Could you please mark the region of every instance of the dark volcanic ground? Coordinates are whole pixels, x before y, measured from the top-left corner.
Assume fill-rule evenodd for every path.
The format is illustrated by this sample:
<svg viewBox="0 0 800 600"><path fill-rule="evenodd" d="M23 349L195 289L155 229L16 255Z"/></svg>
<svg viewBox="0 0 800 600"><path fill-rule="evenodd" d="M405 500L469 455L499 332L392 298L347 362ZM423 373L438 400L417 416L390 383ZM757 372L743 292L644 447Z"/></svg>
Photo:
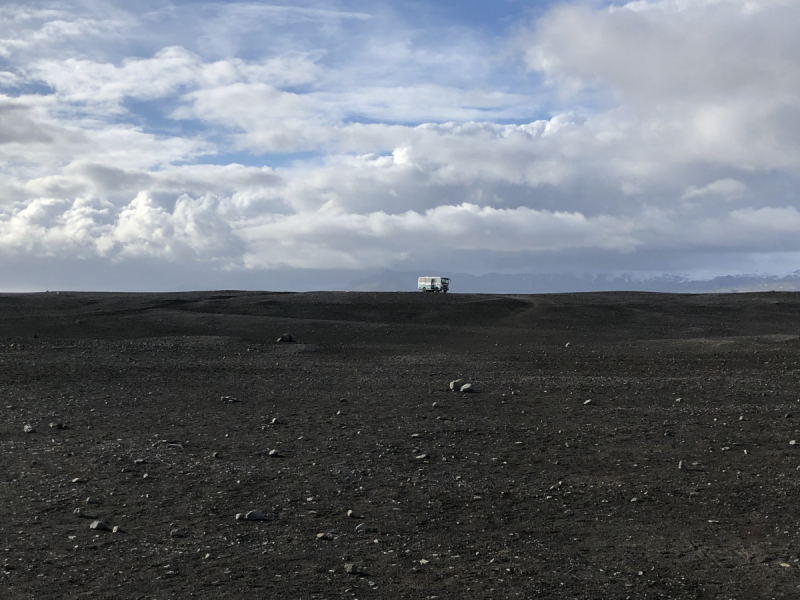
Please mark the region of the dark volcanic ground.
<svg viewBox="0 0 800 600"><path fill-rule="evenodd" d="M800 294L672 296L639 293L525 296L327 293L62 294L0 295L0 478L0 596L3 600L67 598L402 598L751 599L800 597L799 485L800 477ZM458 377L475 384L476 394L452 393L447 386ZM261 510L267 521L235 521L236 513ZM94 518L122 532L90 530ZM284 331L293 334L299 343L275 343Z"/></svg>

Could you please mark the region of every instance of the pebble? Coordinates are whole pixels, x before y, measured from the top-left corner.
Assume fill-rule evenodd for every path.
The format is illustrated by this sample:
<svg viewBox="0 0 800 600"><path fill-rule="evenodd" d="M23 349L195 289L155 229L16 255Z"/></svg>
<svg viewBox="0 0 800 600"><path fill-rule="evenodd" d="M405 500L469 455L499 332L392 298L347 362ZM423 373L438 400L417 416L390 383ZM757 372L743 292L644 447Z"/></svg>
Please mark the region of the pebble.
<svg viewBox="0 0 800 600"><path fill-rule="evenodd" d="M565 347L570 347L571 345L570 341L569 343L568 341L565 345Z"/></svg>
<svg viewBox="0 0 800 600"><path fill-rule="evenodd" d="M174 528L170 530L170 537L183 537L183 534L181 530L177 528Z"/></svg>
<svg viewBox="0 0 800 600"><path fill-rule="evenodd" d="M281 457L281 453L277 449L273 449L269 451L268 455L272 457Z"/></svg>
<svg viewBox="0 0 800 600"><path fill-rule="evenodd" d="M460 392L465 393L472 393L475 391L471 383L466 383L460 387Z"/></svg>
<svg viewBox="0 0 800 600"><path fill-rule="evenodd" d="M426 559L422 559L418 562L423 565L424 565L429 563L430 562Z"/></svg>
<svg viewBox="0 0 800 600"><path fill-rule="evenodd" d="M347 516L351 518L361 518L360 516L356 514L353 510L348 510L347 512Z"/></svg>
<svg viewBox="0 0 800 600"><path fill-rule="evenodd" d="M246 513L237 513L235 517L236 520L259 521L268 520L270 517L256 510L252 510Z"/></svg>
<svg viewBox="0 0 800 600"><path fill-rule="evenodd" d="M95 521L90 524L89 528L94 530L103 531L110 531L111 529L107 523L100 521Z"/></svg>
<svg viewBox="0 0 800 600"><path fill-rule="evenodd" d="M225 403L234 403L238 402L238 398L231 396L221 396L220 400Z"/></svg>
<svg viewBox="0 0 800 600"><path fill-rule="evenodd" d="M317 539L324 540L332 540L333 538L332 534L326 533L319 533L316 535Z"/></svg>
<svg viewBox="0 0 800 600"><path fill-rule="evenodd" d="M100 504L100 501L93 497L89 497L86 499L86 503L89 504L95 505Z"/></svg>
<svg viewBox="0 0 800 600"><path fill-rule="evenodd" d="M366 525L365 523L362 523L355 527L355 531L359 533L366 533L370 532L375 531L375 529Z"/></svg>
<svg viewBox="0 0 800 600"><path fill-rule="evenodd" d="M284 333L277 339L277 343L290 343L294 341L294 339L292 335L288 333Z"/></svg>
<svg viewBox="0 0 800 600"><path fill-rule="evenodd" d="M112 530L113 533L124 533L124 530L119 526L114 526Z"/></svg>
<svg viewBox="0 0 800 600"><path fill-rule="evenodd" d="M345 563L344 566L344 571L349 574L359 574L360 572L360 568L353 563Z"/></svg>
<svg viewBox="0 0 800 600"><path fill-rule="evenodd" d="M24 425L23 430L25 433L36 433L36 428L29 424L25 424L27 425Z"/></svg>
<svg viewBox="0 0 800 600"><path fill-rule="evenodd" d="M679 461L678 465L678 469L683 469L683 461L681 461L683 460Z"/></svg>
<svg viewBox="0 0 800 600"><path fill-rule="evenodd" d="M585 405L591 404L590 403L593 401L590 399L587 400L582 403Z"/></svg>
<svg viewBox="0 0 800 600"><path fill-rule="evenodd" d="M67 426L62 423L56 422L51 422L48 427L60 430L67 429Z"/></svg>
<svg viewBox="0 0 800 600"><path fill-rule="evenodd" d="M424 459L428 458L428 455L426 454L420 454L422 455L418 455L414 458L419 459Z"/></svg>
<svg viewBox="0 0 800 600"><path fill-rule="evenodd" d="M85 512L84 508L80 507L75 509L74 508L73 514L79 517L90 518Z"/></svg>
<svg viewBox="0 0 800 600"><path fill-rule="evenodd" d="M454 391L459 388L461 383L464 380L460 379L457 379L450 382L449 387L451 391Z"/></svg>

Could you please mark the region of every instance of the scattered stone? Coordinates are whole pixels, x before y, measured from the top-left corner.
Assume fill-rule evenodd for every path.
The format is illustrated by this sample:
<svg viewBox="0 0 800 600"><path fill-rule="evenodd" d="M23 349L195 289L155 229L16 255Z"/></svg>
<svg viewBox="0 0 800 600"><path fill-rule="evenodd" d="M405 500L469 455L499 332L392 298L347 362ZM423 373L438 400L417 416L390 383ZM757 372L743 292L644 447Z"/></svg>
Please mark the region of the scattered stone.
<svg viewBox="0 0 800 600"><path fill-rule="evenodd" d="M269 451L268 456L278 458L282 456L279 450L277 449L273 449Z"/></svg>
<svg viewBox="0 0 800 600"><path fill-rule="evenodd" d="M361 574L361 570L358 566L353 563L345 563L344 568L345 573L356 575Z"/></svg>
<svg viewBox="0 0 800 600"><path fill-rule="evenodd" d="M139 458L134 460L134 464L145 464L146 461L143 459Z"/></svg>
<svg viewBox="0 0 800 600"><path fill-rule="evenodd" d="M631 503L635 503L638 502L638 498L637 497L633 497L630 501Z"/></svg>
<svg viewBox="0 0 800 600"><path fill-rule="evenodd" d="M332 534L326 533L319 533L316 535L317 539L324 540L332 540L333 538Z"/></svg>
<svg viewBox="0 0 800 600"><path fill-rule="evenodd" d="M374 528L368 526L364 523L362 523L355 527L355 531L358 533L366 533L376 531Z"/></svg>
<svg viewBox="0 0 800 600"><path fill-rule="evenodd" d="M460 379L457 379L450 382L449 387L451 391L454 391L460 387L461 383L464 380Z"/></svg>
<svg viewBox="0 0 800 600"><path fill-rule="evenodd" d="M294 342L294 339L292 335L288 333L284 333L277 339L277 343L289 343Z"/></svg>
<svg viewBox="0 0 800 600"><path fill-rule="evenodd" d="M219 454L218 452L214 452L212 455L212 457L216 459L217 458L219 458Z"/></svg>
<svg viewBox="0 0 800 600"><path fill-rule="evenodd" d="M585 405L587 405L591 403L593 401L590 399L588 399L582 403Z"/></svg>
<svg viewBox="0 0 800 600"><path fill-rule="evenodd" d="M347 512L347 516L351 518L362 518L362 517L358 515L352 510L348 510Z"/></svg>
<svg viewBox="0 0 800 600"><path fill-rule="evenodd" d="M415 438L419 438L420 436L420 434L416 433L410 435L412 436L410 437Z"/></svg>
<svg viewBox="0 0 800 600"><path fill-rule="evenodd" d="M86 499L86 503L88 504L95 505L100 504L100 501L93 497L89 497Z"/></svg>
<svg viewBox="0 0 800 600"><path fill-rule="evenodd" d="M426 559L422 559L418 562L423 565L430 563L428 562L431 562Z"/></svg>
<svg viewBox="0 0 800 600"><path fill-rule="evenodd" d="M112 530L113 533L124 533L124 530L119 526L114 526Z"/></svg>
<svg viewBox="0 0 800 600"><path fill-rule="evenodd" d="M796 440L791 440L789 443L789 445L793 446L796 445Z"/></svg>
<svg viewBox="0 0 800 600"><path fill-rule="evenodd" d="M245 520L256 521L266 520L269 518L267 515L256 510L250 510L245 515Z"/></svg>
<svg viewBox="0 0 800 600"><path fill-rule="evenodd" d="M780 563L780 567L785 568L790 568L791 565L788 563Z"/></svg>
<svg viewBox="0 0 800 600"><path fill-rule="evenodd" d="M24 425L23 430L25 433L36 433L36 431L35 427L29 424L25 424L27 425Z"/></svg>
<svg viewBox="0 0 800 600"><path fill-rule="evenodd" d="M475 391L471 383L466 383L460 387L460 392L465 393L472 393Z"/></svg>
<svg viewBox="0 0 800 600"><path fill-rule="evenodd" d="M571 345L570 341L569 343L568 341L565 345L565 347L570 347Z"/></svg>
<svg viewBox="0 0 800 600"><path fill-rule="evenodd" d="M110 531L111 529L107 523L97 520L99 521L94 521L90 524L89 528L94 530L101 531Z"/></svg>
<svg viewBox="0 0 800 600"><path fill-rule="evenodd" d="M421 454L414 457L419 460L428 458L428 455L426 454Z"/></svg>
<svg viewBox="0 0 800 600"><path fill-rule="evenodd" d="M145 479L149 478L149 474L148 473L144 473L142 478Z"/></svg>
<svg viewBox="0 0 800 600"><path fill-rule="evenodd" d="M256 510L252 510L246 513L237 513L235 517L236 520L257 521L269 520L274 517L271 515L267 515Z"/></svg>
<svg viewBox="0 0 800 600"><path fill-rule="evenodd" d="M237 398L232 396L221 396L220 400L225 403L234 403L239 402Z"/></svg>
<svg viewBox="0 0 800 600"><path fill-rule="evenodd" d="M73 514L79 517L86 518L94 518L89 515L85 513L85 509L83 507L79 507L79 508L74 509Z"/></svg>
<svg viewBox="0 0 800 600"><path fill-rule="evenodd" d="M683 461L681 461L683 460L679 461L678 465L678 469L683 469Z"/></svg>
<svg viewBox="0 0 800 600"><path fill-rule="evenodd" d="M77 484L84 483L85 481L84 479L80 478L75 478L71 480L72 483Z"/></svg>
<svg viewBox="0 0 800 600"><path fill-rule="evenodd" d="M51 422L48 427L60 430L68 429L68 426L62 423L56 422Z"/></svg>
<svg viewBox="0 0 800 600"><path fill-rule="evenodd" d="M170 537L183 537L183 532L178 528L172 528L170 531Z"/></svg>

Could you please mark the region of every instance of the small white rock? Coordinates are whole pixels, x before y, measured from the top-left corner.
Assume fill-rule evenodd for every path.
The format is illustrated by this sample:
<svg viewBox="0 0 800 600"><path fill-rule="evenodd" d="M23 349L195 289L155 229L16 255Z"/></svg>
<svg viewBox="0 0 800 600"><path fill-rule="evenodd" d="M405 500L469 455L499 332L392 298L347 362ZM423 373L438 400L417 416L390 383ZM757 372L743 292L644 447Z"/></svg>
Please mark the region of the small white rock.
<svg viewBox="0 0 800 600"><path fill-rule="evenodd" d="M112 530L107 523L98 520L91 523L89 527L91 529L101 531L107 531Z"/></svg>
<svg viewBox="0 0 800 600"><path fill-rule="evenodd" d="M472 393L475 391L471 383L466 383L460 387L460 392L465 393Z"/></svg>

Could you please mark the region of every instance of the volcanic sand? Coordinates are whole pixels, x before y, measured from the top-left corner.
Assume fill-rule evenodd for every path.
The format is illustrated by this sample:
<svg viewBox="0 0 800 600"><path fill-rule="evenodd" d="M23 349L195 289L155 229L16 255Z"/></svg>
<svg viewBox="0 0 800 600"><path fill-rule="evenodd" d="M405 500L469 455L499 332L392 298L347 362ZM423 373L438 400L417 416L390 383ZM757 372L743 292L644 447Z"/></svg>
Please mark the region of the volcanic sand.
<svg viewBox="0 0 800 600"><path fill-rule="evenodd" d="M389 293L291 293L223 292L160 294L58 293L0 296L0 596L5 600L67 598L570 598L589 599L694 598L800 598L799 526L800 438L800 294L676 295L621 293L532 296ZM474 384L473 395L449 391L449 382L458 379ZM89 529L95 519L120 528L117 533ZM235 514L261 511L264 521L235 520ZM275 343L283 332L295 337L294 343Z"/></svg>

